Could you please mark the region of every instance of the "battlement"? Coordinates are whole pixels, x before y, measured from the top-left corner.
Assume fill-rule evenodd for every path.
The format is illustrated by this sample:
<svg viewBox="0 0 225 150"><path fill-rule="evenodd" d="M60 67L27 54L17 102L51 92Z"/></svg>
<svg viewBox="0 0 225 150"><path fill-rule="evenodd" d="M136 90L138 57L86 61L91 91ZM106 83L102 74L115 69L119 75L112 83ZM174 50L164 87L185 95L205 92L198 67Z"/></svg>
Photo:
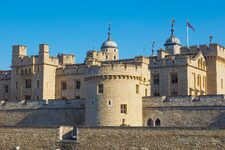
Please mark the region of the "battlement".
<svg viewBox="0 0 225 150"><path fill-rule="evenodd" d="M58 54L58 57L57 55L60 64L64 65L67 64L74 64L75 62L75 55L69 54Z"/></svg>
<svg viewBox="0 0 225 150"><path fill-rule="evenodd" d="M80 109L84 108L85 104L85 100L83 99L75 99L73 100L34 100L24 101L26 100L18 101L7 101L1 100L0 103L0 111L3 110L12 110L29 109L33 109L31 110L37 109L41 109L46 108L44 109L50 108L48 109L55 108L75 108Z"/></svg>
<svg viewBox="0 0 225 150"><path fill-rule="evenodd" d="M168 97L164 96L158 97L144 97L143 100L143 107L170 107L174 106L178 107L185 106L219 106L224 107L225 105L225 95L206 95L202 96L195 97L191 96L186 96Z"/></svg>

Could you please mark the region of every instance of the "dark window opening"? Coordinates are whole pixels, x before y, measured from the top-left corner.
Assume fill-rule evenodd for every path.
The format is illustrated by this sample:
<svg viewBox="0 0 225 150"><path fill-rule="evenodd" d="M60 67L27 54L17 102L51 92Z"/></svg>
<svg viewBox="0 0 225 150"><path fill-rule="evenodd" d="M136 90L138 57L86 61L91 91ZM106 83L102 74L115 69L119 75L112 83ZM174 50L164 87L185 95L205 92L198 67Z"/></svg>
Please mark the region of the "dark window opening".
<svg viewBox="0 0 225 150"><path fill-rule="evenodd" d="M31 81L32 80L29 79L25 80L25 88L31 88Z"/></svg>
<svg viewBox="0 0 225 150"><path fill-rule="evenodd" d="M121 114L127 114L127 104L121 104Z"/></svg>
<svg viewBox="0 0 225 150"><path fill-rule="evenodd" d="M176 73L172 73L171 76L171 83L175 84L178 83L178 74Z"/></svg>
<svg viewBox="0 0 225 150"><path fill-rule="evenodd" d="M63 81L61 83L61 88L62 90L66 90L67 88L67 83Z"/></svg>
<svg viewBox="0 0 225 150"><path fill-rule="evenodd" d="M152 119L150 117L147 122L147 126L149 127L153 127L154 125L154 123Z"/></svg>
<svg viewBox="0 0 225 150"><path fill-rule="evenodd" d="M98 93L103 93L103 88L104 88L103 84L99 84L98 87Z"/></svg>
<svg viewBox="0 0 225 150"><path fill-rule="evenodd" d="M159 74L155 74L154 76L153 74L153 83L155 84L159 84L160 83L160 79Z"/></svg>
<svg viewBox="0 0 225 150"><path fill-rule="evenodd" d="M161 122L160 119L157 118L155 121L155 126L161 126Z"/></svg>

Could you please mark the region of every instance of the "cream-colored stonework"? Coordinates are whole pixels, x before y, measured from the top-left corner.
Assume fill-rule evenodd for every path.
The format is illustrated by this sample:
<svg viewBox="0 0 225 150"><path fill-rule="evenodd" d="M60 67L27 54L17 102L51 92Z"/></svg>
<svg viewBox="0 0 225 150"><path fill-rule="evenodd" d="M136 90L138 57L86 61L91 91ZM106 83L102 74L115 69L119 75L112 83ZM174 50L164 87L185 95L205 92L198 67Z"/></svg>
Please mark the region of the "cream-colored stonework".
<svg viewBox="0 0 225 150"><path fill-rule="evenodd" d="M225 48L217 44L204 45L187 47L181 47L179 39L175 37L173 32L164 45L165 49L158 50L157 56L139 56L129 59L119 59L119 50L116 42L112 41L110 31L107 39L102 45L99 51L88 51L84 63L76 64L74 55L60 54L56 57L49 56L49 46L46 44L39 44L39 54L34 56L27 56L27 47L20 45L13 46L12 53L12 63L10 71L0 71L0 100L29 100L80 99L84 99L86 104L86 126L117 126L125 124L132 126L142 126L142 113L143 115L142 105L143 97L156 96L168 96L172 97L189 95L196 96L200 95L225 94Z"/></svg>

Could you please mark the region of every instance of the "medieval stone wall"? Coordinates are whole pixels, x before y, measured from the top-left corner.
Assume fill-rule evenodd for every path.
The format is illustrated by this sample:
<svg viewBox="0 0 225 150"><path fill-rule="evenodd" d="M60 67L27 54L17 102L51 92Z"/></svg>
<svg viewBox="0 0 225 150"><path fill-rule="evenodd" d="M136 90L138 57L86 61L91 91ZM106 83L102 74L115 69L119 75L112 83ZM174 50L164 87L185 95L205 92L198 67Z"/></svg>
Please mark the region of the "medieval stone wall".
<svg viewBox="0 0 225 150"><path fill-rule="evenodd" d="M224 129L217 129L195 128L123 128L103 127L101 128L77 128L77 142L74 149L116 149L118 150L129 149L137 150L141 149L145 150L158 149L167 149L171 150L178 149L202 149L206 150L217 149L225 149L225 143L224 139L225 131Z"/></svg>
<svg viewBox="0 0 225 150"><path fill-rule="evenodd" d="M60 100L55 100L53 101L48 101L47 105L45 101L37 101L17 102L9 102L3 103L0 107L0 126L27 126L54 125L64 125L79 126L83 126L84 124L85 107L84 100L72 100L68 101Z"/></svg>

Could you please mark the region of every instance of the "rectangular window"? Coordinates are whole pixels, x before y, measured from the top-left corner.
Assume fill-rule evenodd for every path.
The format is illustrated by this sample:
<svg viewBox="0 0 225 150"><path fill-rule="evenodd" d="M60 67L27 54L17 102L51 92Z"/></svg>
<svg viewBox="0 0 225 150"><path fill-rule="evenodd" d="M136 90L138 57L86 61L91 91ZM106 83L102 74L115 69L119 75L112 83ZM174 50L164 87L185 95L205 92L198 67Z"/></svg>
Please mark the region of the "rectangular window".
<svg viewBox="0 0 225 150"><path fill-rule="evenodd" d="M121 104L121 114L127 114L127 104Z"/></svg>
<svg viewBox="0 0 225 150"><path fill-rule="evenodd" d="M145 97L149 96L148 95L148 91L149 90L145 89Z"/></svg>
<svg viewBox="0 0 225 150"><path fill-rule="evenodd" d="M154 76L153 74L153 83L155 84L159 84L160 83L160 79L159 74L155 74Z"/></svg>
<svg viewBox="0 0 225 150"><path fill-rule="evenodd" d="M39 88L39 80L37 80L37 88Z"/></svg>
<svg viewBox="0 0 225 150"><path fill-rule="evenodd" d="M202 76L198 75L197 80L197 85L200 86L201 84L201 77Z"/></svg>
<svg viewBox="0 0 225 150"><path fill-rule="evenodd" d="M108 102L109 107L110 106L112 105L112 101L110 99Z"/></svg>
<svg viewBox="0 0 225 150"><path fill-rule="evenodd" d="M4 89L5 93L8 93L8 85L4 85Z"/></svg>
<svg viewBox="0 0 225 150"><path fill-rule="evenodd" d="M16 80L16 89L18 89L18 82Z"/></svg>
<svg viewBox="0 0 225 150"><path fill-rule="evenodd" d="M136 85L136 94L139 94L139 85Z"/></svg>
<svg viewBox="0 0 225 150"><path fill-rule="evenodd" d="M221 79L221 89L223 89L223 79Z"/></svg>
<svg viewBox="0 0 225 150"><path fill-rule="evenodd" d="M103 91L104 87L103 84L98 84L98 93L103 93Z"/></svg>
<svg viewBox="0 0 225 150"><path fill-rule="evenodd" d="M171 83L176 84L178 83L178 74L176 73L172 73L171 76Z"/></svg>
<svg viewBox="0 0 225 150"><path fill-rule="evenodd" d="M76 80L76 89L80 89L81 87L81 81L80 80Z"/></svg>
<svg viewBox="0 0 225 150"><path fill-rule="evenodd" d="M67 83L64 81L62 81L61 84L61 88L62 90L66 90L67 88Z"/></svg>
<svg viewBox="0 0 225 150"><path fill-rule="evenodd" d="M25 80L25 88L31 88L31 81L32 80L29 79Z"/></svg>

